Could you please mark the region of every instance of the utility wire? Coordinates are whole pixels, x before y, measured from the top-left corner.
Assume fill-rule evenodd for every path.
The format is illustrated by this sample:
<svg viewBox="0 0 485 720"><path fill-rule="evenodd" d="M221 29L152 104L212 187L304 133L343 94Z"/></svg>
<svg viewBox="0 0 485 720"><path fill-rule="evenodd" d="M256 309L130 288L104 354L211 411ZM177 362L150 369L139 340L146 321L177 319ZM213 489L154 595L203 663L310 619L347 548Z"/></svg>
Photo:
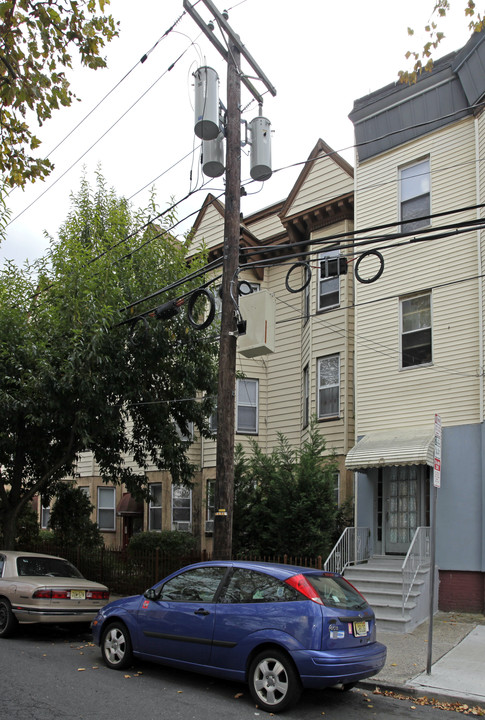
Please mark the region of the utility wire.
<svg viewBox="0 0 485 720"><path fill-rule="evenodd" d="M185 10L171 26L163 34L154 44L131 68L104 96L71 130L46 156L48 158L77 130L109 97L130 75L139 65L144 63L162 40L172 32L176 26L182 19L186 12Z"/></svg>

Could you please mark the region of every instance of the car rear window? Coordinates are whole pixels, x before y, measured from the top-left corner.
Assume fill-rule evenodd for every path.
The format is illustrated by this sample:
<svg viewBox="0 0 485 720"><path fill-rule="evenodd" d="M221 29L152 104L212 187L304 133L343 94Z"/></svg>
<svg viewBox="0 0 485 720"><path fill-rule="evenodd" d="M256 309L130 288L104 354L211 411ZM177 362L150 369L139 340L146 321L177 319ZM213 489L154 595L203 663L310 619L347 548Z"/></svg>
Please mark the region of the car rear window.
<svg viewBox="0 0 485 720"><path fill-rule="evenodd" d="M269 575L252 570L241 568L237 568L233 572L220 598L220 602L225 604L254 603L286 602L302 600L300 593L285 583Z"/></svg>
<svg viewBox="0 0 485 720"><path fill-rule="evenodd" d="M68 578L83 578L83 575L70 563L66 560L59 558L21 556L17 558L17 572L19 576L44 576Z"/></svg>
<svg viewBox="0 0 485 720"><path fill-rule="evenodd" d="M324 605L340 609L351 610L361 610L367 607L368 605L364 598L342 577L323 574L305 574L305 576L318 593Z"/></svg>

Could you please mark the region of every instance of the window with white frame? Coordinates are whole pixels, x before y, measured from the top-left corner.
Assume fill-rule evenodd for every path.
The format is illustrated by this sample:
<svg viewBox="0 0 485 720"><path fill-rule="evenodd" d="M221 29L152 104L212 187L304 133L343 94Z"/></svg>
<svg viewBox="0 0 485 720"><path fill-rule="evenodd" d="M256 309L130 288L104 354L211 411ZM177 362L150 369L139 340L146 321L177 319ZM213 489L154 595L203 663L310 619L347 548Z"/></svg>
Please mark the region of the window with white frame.
<svg viewBox="0 0 485 720"><path fill-rule="evenodd" d="M89 501L91 498L91 492L90 487L86 486L78 486L80 491L83 492L88 499Z"/></svg>
<svg viewBox="0 0 485 720"><path fill-rule="evenodd" d="M181 440L185 442L189 442L193 441L194 437L194 422L187 422L187 430L189 431L185 435L178 423L174 421L175 423L176 431Z"/></svg>
<svg viewBox="0 0 485 720"><path fill-rule="evenodd" d="M310 311L311 313L310 305L311 281L307 283L305 289L304 287L303 300L304 307L303 309L304 325L306 325L310 318Z"/></svg>
<svg viewBox="0 0 485 720"><path fill-rule="evenodd" d="M236 432L243 434L258 434L258 380L250 379L237 379L237 415Z"/></svg>
<svg viewBox="0 0 485 720"><path fill-rule="evenodd" d="M210 432L213 436L217 434L217 405L216 405L209 418L209 426Z"/></svg>
<svg viewBox="0 0 485 720"><path fill-rule="evenodd" d="M339 275L332 277L326 277L326 260L331 260L339 257L341 251L337 248L332 250L325 251L319 254L320 268L318 287L318 293L317 304L318 310L325 310L339 306L340 302L340 279Z"/></svg>
<svg viewBox="0 0 485 720"><path fill-rule="evenodd" d="M323 357L318 360L318 418L321 419L339 416L340 408L339 402L340 396L340 358L338 354Z"/></svg>
<svg viewBox="0 0 485 720"><path fill-rule="evenodd" d="M162 483L150 483L150 497L148 511L149 531L161 531L162 527Z"/></svg>
<svg viewBox="0 0 485 720"><path fill-rule="evenodd" d="M116 498L115 493L115 488L109 487L98 487L97 492L98 497L97 518L97 523L100 530L105 531L113 531L116 529L115 506L115 502Z"/></svg>
<svg viewBox="0 0 485 720"><path fill-rule="evenodd" d="M337 507L340 505L340 471L339 473L338 471L334 473L334 500Z"/></svg>
<svg viewBox="0 0 485 720"><path fill-rule="evenodd" d="M431 306L431 292L419 295L401 299L401 367L406 368L432 363L432 329Z"/></svg>
<svg viewBox="0 0 485 720"><path fill-rule="evenodd" d="M50 505L48 504L46 505L42 504L41 509L41 528L43 529L47 529L49 528L50 516Z"/></svg>
<svg viewBox="0 0 485 720"><path fill-rule="evenodd" d="M306 365L303 370L303 428L306 428L308 426L310 418L310 388L309 367L310 366Z"/></svg>
<svg viewBox="0 0 485 720"><path fill-rule="evenodd" d="M215 503L215 480L207 480L206 503L206 521L214 521Z"/></svg>
<svg viewBox="0 0 485 720"><path fill-rule="evenodd" d="M192 493L191 489L184 486L172 486L172 525L174 530L184 530L188 531L191 529L192 515Z"/></svg>
<svg viewBox="0 0 485 720"><path fill-rule="evenodd" d="M400 203L400 211L401 231L406 232L411 232L420 228L429 226L431 222L429 217L431 212L430 181L430 160L427 158L415 163L399 169Z"/></svg>

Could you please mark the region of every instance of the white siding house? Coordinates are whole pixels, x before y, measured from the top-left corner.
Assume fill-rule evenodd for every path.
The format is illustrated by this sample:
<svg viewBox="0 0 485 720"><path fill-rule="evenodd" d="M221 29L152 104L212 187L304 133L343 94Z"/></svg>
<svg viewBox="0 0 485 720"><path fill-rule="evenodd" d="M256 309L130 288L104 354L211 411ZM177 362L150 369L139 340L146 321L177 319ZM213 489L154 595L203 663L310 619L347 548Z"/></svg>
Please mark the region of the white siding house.
<svg viewBox="0 0 485 720"><path fill-rule="evenodd" d="M320 256L325 256L330 245L332 257L339 254L339 243L347 239L342 255L349 255L348 241L353 231L353 169L320 139L312 151L296 183L285 200L242 219L240 229L240 279L250 283L255 291L267 290L275 299L274 353L249 358L238 352L237 369L242 375L236 382L236 440L248 451L254 438L265 452L271 452L278 442L278 434L283 433L292 445L298 447L307 437L310 418L316 414L329 451L335 450L339 461L340 501L348 498L352 491L352 473L345 469L345 457L354 440L353 361L353 273L325 280L320 277ZM213 438L195 437L189 450L191 462L198 468L191 494L180 496L172 486L169 474L150 467L143 469L154 489L150 503L135 503L129 494L118 487L100 495L103 484L91 454L85 452L79 460L76 475L78 484L86 488L95 507L94 514L111 522L103 530L107 544L120 545L139 529L172 529L189 530L198 538L201 547L211 551L217 432L215 417ZM204 201L193 228L194 252L203 244L209 250L209 260L220 258L223 246L224 224L224 205L210 194ZM288 271L296 263L301 263L291 271L291 287L300 288L308 270L302 264L309 249L318 253L308 260L312 280L302 292L290 292L287 287Z"/></svg>
<svg viewBox="0 0 485 720"><path fill-rule="evenodd" d="M406 555L420 526L429 526L433 476L434 415L440 414L443 426L442 484L438 492L436 519L441 609L485 610L485 438L483 410L484 347L483 342L484 238L481 226L484 197L485 118L483 114L485 34L475 34L465 48L436 62L432 73L423 73L414 86L392 84L356 101L350 117L354 124L356 137L355 199L356 257L371 249L381 252L383 272L375 282L356 283L355 337L356 443L347 458L347 467L357 472L358 525L370 527L374 555ZM374 274L376 254L362 257L360 271Z"/></svg>

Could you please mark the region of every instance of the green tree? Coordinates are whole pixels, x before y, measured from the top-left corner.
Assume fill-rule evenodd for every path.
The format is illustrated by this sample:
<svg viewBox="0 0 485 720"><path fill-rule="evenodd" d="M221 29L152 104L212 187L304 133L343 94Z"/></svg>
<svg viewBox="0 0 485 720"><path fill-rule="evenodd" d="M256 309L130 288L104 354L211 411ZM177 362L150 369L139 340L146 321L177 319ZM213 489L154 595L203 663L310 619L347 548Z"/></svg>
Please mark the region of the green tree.
<svg viewBox="0 0 485 720"><path fill-rule="evenodd" d="M73 49L83 65L93 69L105 67L107 62L99 55L105 44L119 33L111 15L104 15L104 9L110 0L48 0L41 2L34 0L9 0L0 3L0 167L2 182L9 186L24 186L26 182L45 178L53 168L49 161L30 154L39 147L40 142L30 129L26 119L29 111L35 113L38 124L42 125L59 106L70 106L74 97L64 70L72 68Z"/></svg>
<svg viewBox="0 0 485 720"><path fill-rule="evenodd" d="M414 63L412 70L402 71L402 69L398 74L402 83L415 83L418 75L424 71L431 71L433 67L433 52L437 50L445 35L441 28L440 23L449 13L451 5L450 0L435 0L433 9L431 14L432 20L426 25L424 29L429 39L425 43L422 49L415 51L408 51L406 54L406 59L411 59ZM476 3L472 0L464 0L464 15L468 20L468 27L471 33L476 32L481 32L485 26L485 19L483 15L476 11ZM414 36L414 30L408 26L408 35Z"/></svg>
<svg viewBox="0 0 485 720"><path fill-rule="evenodd" d="M53 507L50 514L49 525L53 533L53 543L64 548L70 548L79 546L85 549L98 548L103 545L103 539L96 523L91 520L91 513L94 507L83 490L69 482L61 482L57 488Z"/></svg>
<svg viewBox="0 0 485 720"><path fill-rule="evenodd" d="M313 556L328 554L333 544L336 525L336 507L334 499L334 480L337 467L334 452L327 453L325 440L320 434L315 423L312 423L308 438L299 449L292 448L284 436L279 435L279 444L269 456L253 441L251 456L247 457L239 446L235 458L235 506L234 513L233 546L236 553L247 552L262 555L274 555L283 554Z"/></svg>
<svg viewBox="0 0 485 720"><path fill-rule="evenodd" d="M52 495L58 481L71 474L81 451L92 450L104 481L125 483L131 493L147 492L146 467L169 470L175 483L190 483L194 470L186 456L190 422L203 434L209 434L208 418L213 408L217 382L217 345L212 341L210 328L199 330L187 321L185 311L163 322L147 314L134 325L135 312L124 307L180 280L181 284L161 301L185 297L201 284L200 278L185 282L190 240L177 240L169 231L175 218L166 214L161 225L148 222L158 211L155 205L136 213L107 186L100 173L94 190L84 178L79 193L72 197L72 209L44 260L20 269L10 262L0 272L0 519L6 547L13 547L16 535L15 525L19 513L35 494ZM153 299L136 306L137 314L153 309ZM206 261L203 256L192 258L190 270L196 270ZM138 470L125 461L133 457Z"/></svg>

